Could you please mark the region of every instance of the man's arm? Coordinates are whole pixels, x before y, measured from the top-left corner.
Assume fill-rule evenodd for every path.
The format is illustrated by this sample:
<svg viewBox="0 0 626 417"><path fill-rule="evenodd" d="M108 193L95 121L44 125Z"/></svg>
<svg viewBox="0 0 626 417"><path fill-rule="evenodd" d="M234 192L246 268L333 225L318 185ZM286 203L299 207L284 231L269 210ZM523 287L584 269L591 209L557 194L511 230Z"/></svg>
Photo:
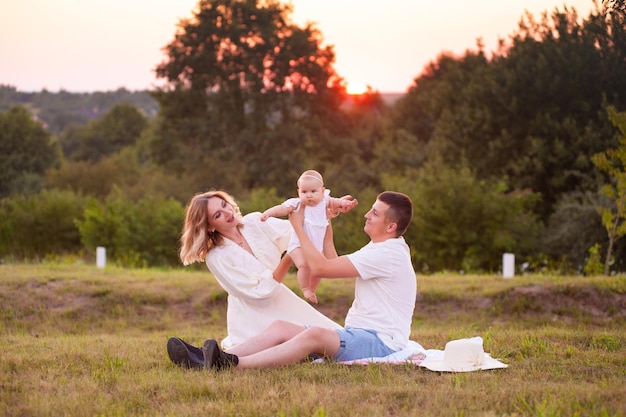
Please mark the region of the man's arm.
<svg viewBox="0 0 626 417"><path fill-rule="evenodd" d="M334 259L338 257L338 255L334 243L334 237L332 225L329 220L324 239L323 244L323 248L322 252L326 259Z"/></svg>
<svg viewBox="0 0 626 417"><path fill-rule="evenodd" d="M327 278L351 278L359 276L357 270L346 256L341 256L337 258L329 260L324 257L324 255L317 250L305 232L303 225L303 209L297 212L293 212L289 215L289 219L296 234L299 240L302 251L313 276Z"/></svg>

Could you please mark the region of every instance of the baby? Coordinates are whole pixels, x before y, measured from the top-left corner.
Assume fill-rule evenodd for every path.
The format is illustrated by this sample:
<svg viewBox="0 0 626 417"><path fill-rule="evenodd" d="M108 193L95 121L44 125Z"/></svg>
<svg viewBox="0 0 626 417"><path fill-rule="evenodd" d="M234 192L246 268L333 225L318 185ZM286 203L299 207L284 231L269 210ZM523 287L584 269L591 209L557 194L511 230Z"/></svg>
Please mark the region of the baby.
<svg viewBox="0 0 626 417"><path fill-rule="evenodd" d="M325 189L323 179L320 173L314 170L306 170L299 178L297 182L298 198L289 198L281 204L270 208L262 213L260 220L264 221L271 217L287 216L294 210L304 209L304 228L307 234L317 249L322 253L324 238L328 224L327 211L336 216L340 212L347 212L358 204L357 200L342 199L329 196L331 191ZM300 243L295 234L293 234L290 242L287 251L297 268L297 279L305 298L312 302L317 303L315 292L319 284L319 278L311 277L309 268L306 264L300 247Z"/></svg>

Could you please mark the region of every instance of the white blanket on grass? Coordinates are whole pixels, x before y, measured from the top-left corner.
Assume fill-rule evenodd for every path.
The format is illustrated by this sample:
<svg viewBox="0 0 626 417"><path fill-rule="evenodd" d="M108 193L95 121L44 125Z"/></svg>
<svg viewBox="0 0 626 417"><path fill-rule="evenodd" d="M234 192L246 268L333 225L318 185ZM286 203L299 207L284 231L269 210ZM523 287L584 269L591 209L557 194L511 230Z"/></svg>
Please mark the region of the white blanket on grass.
<svg viewBox="0 0 626 417"><path fill-rule="evenodd" d="M422 347L419 343L411 340L408 344L406 348L384 357L375 357L339 362L343 364L350 365L358 364L365 365L372 363L405 364L420 365L422 361L426 358L428 354L437 354L437 350L431 350L430 352ZM444 353L440 351L442 355Z"/></svg>
<svg viewBox="0 0 626 417"><path fill-rule="evenodd" d="M484 369L506 368L508 366L496 359L491 358L489 354L484 352L482 346L482 338L477 337L466 339L461 339L448 342L446 349L450 346L450 350L446 358L446 350L424 349L418 342L410 340L406 348L384 357L376 357L338 362L347 365L366 365L374 363L383 363L395 365L414 365L441 372L469 372ZM324 362L321 358L315 362ZM457 348L453 352L453 346Z"/></svg>

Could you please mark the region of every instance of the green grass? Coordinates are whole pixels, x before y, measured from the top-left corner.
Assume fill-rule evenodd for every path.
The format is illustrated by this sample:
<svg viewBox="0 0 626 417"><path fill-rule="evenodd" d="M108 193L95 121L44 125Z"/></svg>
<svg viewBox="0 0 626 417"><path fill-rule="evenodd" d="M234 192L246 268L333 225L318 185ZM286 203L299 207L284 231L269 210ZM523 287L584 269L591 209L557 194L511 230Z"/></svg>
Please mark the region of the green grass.
<svg viewBox="0 0 626 417"><path fill-rule="evenodd" d="M427 348L442 349L448 340L482 335L486 351L510 365L507 369L460 374L433 372L412 366L351 366L303 363L277 369L219 373L183 370L169 363L165 349L166 339L174 334L199 345L208 337L225 337L225 295L207 271L102 269L81 265L32 264L26 265L0 265L0 416L12 416L330 416L626 416L625 382L626 378L626 277L589 277L533 276L505 279L498 276L439 275L418 277L418 297L411 337ZM352 300L353 280L323 281L318 293L319 309L341 323ZM287 284L298 291L295 276L288 276Z"/></svg>

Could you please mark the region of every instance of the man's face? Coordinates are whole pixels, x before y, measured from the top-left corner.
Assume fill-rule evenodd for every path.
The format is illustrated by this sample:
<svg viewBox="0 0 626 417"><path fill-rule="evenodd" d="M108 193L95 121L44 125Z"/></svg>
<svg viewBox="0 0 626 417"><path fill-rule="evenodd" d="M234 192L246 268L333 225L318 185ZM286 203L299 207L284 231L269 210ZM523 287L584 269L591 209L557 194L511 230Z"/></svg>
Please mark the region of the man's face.
<svg viewBox="0 0 626 417"><path fill-rule="evenodd" d="M389 237L388 229L391 223L386 219L386 214L389 209L389 205L378 200L376 200L371 209L364 216L366 220L365 222L364 231L374 243L385 239Z"/></svg>

